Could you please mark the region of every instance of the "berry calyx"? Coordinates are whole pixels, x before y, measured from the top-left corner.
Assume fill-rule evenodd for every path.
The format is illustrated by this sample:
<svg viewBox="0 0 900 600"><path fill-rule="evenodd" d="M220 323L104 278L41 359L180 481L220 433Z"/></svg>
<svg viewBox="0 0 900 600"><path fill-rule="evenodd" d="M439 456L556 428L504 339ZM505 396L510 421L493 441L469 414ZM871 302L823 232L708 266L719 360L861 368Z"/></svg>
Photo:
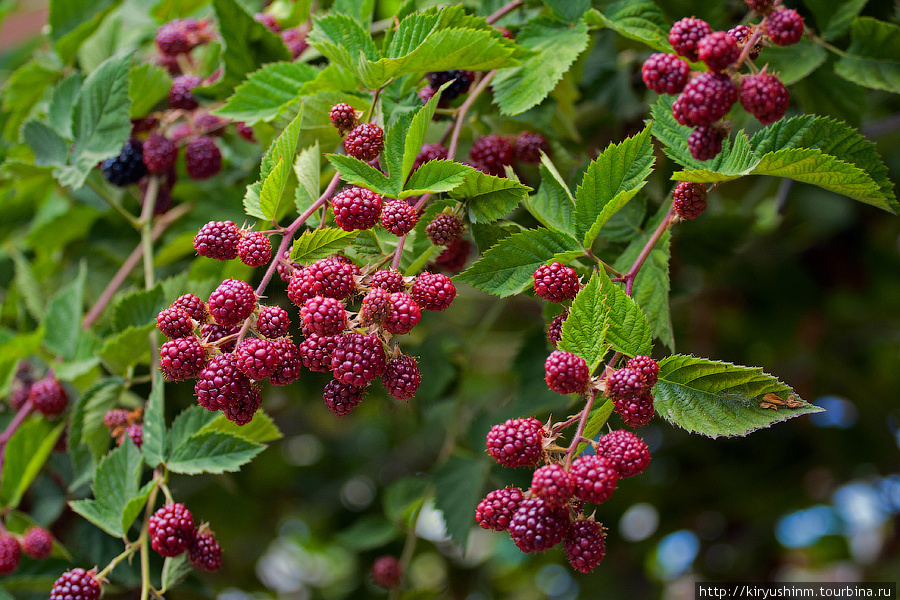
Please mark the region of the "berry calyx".
<svg viewBox="0 0 900 600"><path fill-rule="evenodd" d="M359 187L349 187L336 194L331 201L337 225L346 231L371 229L377 223L382 210L383 201L381 196L365 188Z"/></svg>
<svg viewBox="0 0 900 600"><path fill-rule="evenodd" d="M355 109L347 103L338 103L330 108L330 120L332 124L342 136L345 135L359 124Z"/></svg>
<svg viewBox="0 0 900 600"><path fill-rule="evenodd" d="M100 581L96 576L96 568L86 572L83 568L76 568L66 572L58 578L51 589L50 600L99 600L102 590Z"/></svg>
<svg viewBox="0 0 900 600"><path fill-rule="evenodd" d="M8 575L12 573L17 569L21 559L21 547L16 537L3 533L0 537L0 575Z"/></svg>
<svg viewBox="0 0 900 600"><path fill-rule="evenodd" d="M191 565L200 570L208 572L215 572L220 569L222 561L222 550L215 537L211 532L206 532L202 533L198 533L191 542L188 548L188 555Z"/></svg>
<svg viewBox="0 0 900 600"><path fill-rule="evenodd" d="M541 152L548 155L550 151L549 143L542 135L528 131L522 131L516 139L513 152L515 159L521 162L532 164L536 164L541 162Z"/></svg>
<svg viewBox="0 0 900 600"><path fill-rule="evenodd" d="M536 270L533 276L534 282L534 290L536 295L550 302L564 302L574 298L578 293L580 286L578 276L575 270L558 262L554 262L549 265L540 265Z"/></svg>
<svg viewBox="0 0 900 600"><path fill-rule="evenodd" d="M421 320L421 309L410 294L402 292L395 292L390 294L390 310L387 316L384 320L383 325L385 330L395 335L400 335L408 333Z"/></svg>
<svg viewBox="0 0 900 600"><path fill-rule="evenodd" d="M219 260L230 260L238 257L238 246L241 240L241 231L233 221L210 221L200 228L194 238L193 245L197 253L202 256Z"/></svg>
<svg viewBox="0 0 900 600"><path fill-rule="evenodd" d="M697 160L704 161L712 159L719 154L722 150L724 135L721 130L714 127L706 126L701 126L696 128L688 137L687 143L690 154Z"/></svg>
<svg viewBox="0 0 900 600"><path fill-rule="evenodd" d="M52 552L53 548L53 537L47 530L40 527L31 527L22 538L21 543L22 551L29 557L40 560L48 558Z"/></svg>
<svg viewBox="0 0 900 600"><path fill-rule="evenodd" d="M290 321L289 316L286 310L279 306L261 306L257 318L255 325L255 329L261 336L271 339L279 338L285 336L289 333L289 327Z"/></svg>
<svg viewBox="0 0 900 600"><path fill-rule="evenodd" d="M213 138L208 136L199 136L190 140L185 147L185 165L187 173L192 179L201 180L211 178L221 170L221 153Z"/></svg>
<svg viewBox="0 0 900 600"><path fill-rule="evenodd" d="M201 326L200 335L203 345L208 346L214 346L223 352L232 352L236 345L236 339L242 327L241 323L225 327L215 322L211 322Z"/></svg>
<svg viewBox="0 0 900 600"><path fill-rule="evenodd" d="M451 279L445 275L436 273L424 272L416 277L411 288L411 293L418 306L426 310L435 311L443 311L449 307L456 295L457 290Z"/></svg>
<svg viewBox="0 0 900 600"><path fill-rule="evenodd" d="M265 234L255 231L244 231L241 236L237 246L237 254L240 261L245 264L252 267L259 267L268 263L271 258L271 244L269 239Z"/></svg>
<svg viewBox="0 0 900 600"><path fill-rule="evenodd" d="M784 116L789 105L789 94L785 86L776 76L765 73L760 73L742 78L739 96L741 104L746 111L758 119L761 124L766 125L779 120Z"/></svg>
<svg viewBox="0 0 900 600"><path fill-rule="evenodd" d="M380 340L373 336L354 333L349 333L339 337L336 346L331 353L332 361L332 368L335 379L345 384L360 387L367 385L384 371L386 361L384 349Z"/></svg>
<svg viewBox="0 0 900 600"><path fill-rule="evenodd" d="M365 394L364 388L332 380L325 387L323 391L323 398L328 409L335 415L340 417L349 415L355 407L359 405L364 398Z"/></svg>
<svg viewBox="0 0 900 600"><path fill-rule="evenodd" d="M174 143L163 135L158 133L152 133L144 142L142 148L142 159L144 164L150 173L162 173L174 165L177 159L178 151Z"/></svg>
<svg viewBox="0 0 900 600"><path fill-rule="evenodd" d="M665 53L654 53L642 64L642 80L648 88L659 94L667 94L672 95L680 93L689 80L690 70L688 63L673 54Z"/></svg>
<svg viewBox="0 0 900 600"><path fill-rule="evenodd" d="M277 348L272 341L265 338L246 338L236 348L234 352L237 368L251 379L258 381L266 379L273 375L281 366L281 357Z"/></svg>
<svg viewBox="0 0 900 600"><path fill-rule="evenodd" d="M178 556L186 550L194 536L195 530L192 514L182 503L169 503L157 510L148 521L148 532L151 539L151 547L161 555L167 557Z"/></svg>
<svg viewBox="0 0 900 600"><path fill-rule="evenodd" d="M601 525L593 520L580 520L571 524L565 539L564 546L568 561L573 568L582 573L590 573L602 560L605 554L605 537Z"/></svg>
<svg viewBox="0 0 900 600"><path fill-rule="evenodd" d="M742 51L753 36L754 28L743 24L739 24L726 32L730 35L738 42L738 46ZM762 48L761 40L758 39L754 44L748 55L751 60L755 60L757 59Z"/></svg>
<svg viewBox="0 0 900 600"><path fill-rule="evenodd" d="M590 377L590 373L587 363L580 357L572 353L556 350L549 355L545 362L545 380L549 388L562 394L581 393L586 389Z"/></svg>
<svg viewBox="0 0 900 600"><path fill-rule="evenodd" d="M148 172L143 160L143 145L139 140L132 138L126 142L119 155L105 160L100 165L104 178L112 184L119 187L124 187L136 183Z"/></svg>
<svg viewBox="0 0 900 600"><path fill-rule="evenodd" d="M691 17L681 19L674 24L670 30L668 40L677 54L686 58L692 61L698 61L697 47L700 40L707 35L713 32L709 24L700 19Z"/></svg>
<svg viewBox="0 0 900 600"><path fill-rule="evenodd" d="M514 515L524 497L522 490L514 487L509 487L492 491L477 505L475 514L476 520L482 528L498 531L507 531Z"/></svg>
<svg viewBox="0 0 900 600"><path fill-rule="evenodd" d="M463 235L463 225L461 220L454 215L446 213L440 213L434 217L432 221L425 227L425 231L434 246L445 246L458 239Z"/></svg>
<svg viewBox="0 0 900 600"><path fill-rule="evenodd" d="M300 313L302 322L306 332L322 336L331 336L340 334L347 327L348 319L346 311L342 303L335 299L320 296L316 296L307 300L301 308Z"/></svg>
<svg viewBox="0 0 900 600"><path fill-rule="evenodd" d="M738 98L737 88L728 76L718 73L706 72L699 75L689 82L673 104L673 115L680 124L690 126L696 126L709 125L724 117Z"/></svg>
<svg viewBox="0 0 900 600"><path fill-rule="evenodd" d="M198 338L192 335L167 341L160 347L160 369L169 381L178 381L196 377L206 364L206 353Z"/></svg>
<svg viewBox="0 0 900 600"><path fill-rule="evenodd" d="M173 81L168 96L170 107L174 109L194 110L200 105L192 93L192 89L200 85L201 81L201 77L194 75L189 74L176 77Z"/></svg>
<svg viewBox="0 0 900 600"><path fill-rule="evenodd" d="M407 355L402 355L388 362L381 376L382 384L389 395L398 400L408 400L414 396L421 383L421 376L416 360Z"/></svg>
<svg viewBox="0 0 900 600"><path fill-rule="evenodd" d="M740 50L736 39L726 32L720 31L716 31L705 36L698 42L697 47L698 58L706 64L710 70L720 72L725 70L735 62L736 62L740 55Z"/></svg>
<svg viewBox="0 0 900 600"><path fill-rule="evenodd" d="M687 220L691 220L696 218L704 212L707 206L707 190L705 185L701 183L687 182L680 182L673 192L673 203L676 214L681 218Z"/></svg>
<svg viewBox="0 0 900 600"><path fill-rule="evenodd" d="M539 460L543 448L544 432L542 423L535 418L526 418L510 419L501 424L496 424L491 428L486 437L486 450L498 464L512 468L533 465Z"/></svg>
<svg viewBox="0 0 900 600"><path fill-rule="evenodd" d="M509 527L510 534L517 547L524 552L542 552L552 547L563 540L569 527L569 511L564 507L553 507L542 497L532 497L522 501L514 514Z"/></svg>
<svg viewBox="0 0 900 600"><path fill-rule="evenodd" d="M211 293L208 302L209 312L216 322L225 327L235 325L243 321L250 316L256 306L257 298L253 288L245 281L233 279L227 279Z"/></svg>
<svg viewBox="0 0 900 600"><path fill-rule="evenodd" d="M381 127L373 123L364 123L352 129L346 136L344 140L344 147L348 156L364 161L370 161L378 157L381 153L384 147L384 132Z"/></svg>
<svg viewBox="0 0 900 600"><path fill-rule="evenodd" d="M489 174L499 177L505 177L505 172L504 165L511 165L513 161L513 147L509 140L499 135L487 135L476 140L473 144L470 150L470 158L475 162L483 166Z"/></svg>
<svg viewBox="0 0 900 600"><path fill-rule="evenodd" d="M802 38L804 31L803 18L796 10L781 8L770 13L765 20L765 31L767 36L772 43L778 46L788 46L798 43Z"/></svg>
<svg viewBox="0 0 900 600"><path fill-rule="evenodd" d="M617 470L609 459L598 455L584 455L574 460L569 470L569 474L575 484L575 496L582 500L596 504L604 503L612 494L616 487L618 476Z"/></svg>
<svg viewBox="0 0 900 600"><path fill-rule="evenodd" d="M387 555L377 558L374 562L371 569L371 576L374 583L378 586L385 589L393 589L398 587L402 581L402 567L400 561L395 557L391 555Z"/></svg>
<svg viewBox="0 0 900 600"><path fill-rule="evenodd" d="M391 200L384 204L381 212L380 219L381 224L384 229L393 234L399 236L405 235L413 229L418 221L418 216L414 208L407 201L402 200Z"/></svg>
<svg viewBox="0 0 900 600"><path fill-rule="evenodd" d="M635 476L643 472L648 465L651 457L649 450L645 442L630 431L624 430L615 430L599 438L596 450L597 454L607 458L617 471L619 478L626 478Z"/></svg>
<svg viewBox="0 0 900 600"><path fill-rule="evenodd" d="M68 394L53 375L49 375L31 385L29 393L29 399L36 410L48 417L53 417L58 415L65 411L68 403Z"/></svg>
<svg viewBox="0 0 900 600"><path fill-rule="evenodd" d="M574 494L575 484L565 469L561 465L553 463L540 467L534 472L530 489L533 494L542 498L551 506L564 506Z"/></svg>

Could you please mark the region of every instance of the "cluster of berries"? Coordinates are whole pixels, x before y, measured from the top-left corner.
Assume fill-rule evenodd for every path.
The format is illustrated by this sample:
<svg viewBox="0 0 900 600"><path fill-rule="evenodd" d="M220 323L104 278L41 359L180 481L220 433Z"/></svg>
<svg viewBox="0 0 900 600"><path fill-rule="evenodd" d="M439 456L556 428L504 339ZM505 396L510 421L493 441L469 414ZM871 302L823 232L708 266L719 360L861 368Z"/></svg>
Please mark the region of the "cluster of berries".
<svg viewBox="0 0 900 600"><path fill-rule="evenodd" d="M150 518L147 526L152 548L163 557L176 557L187 551L190 563L196 568L208 572L218 571L222 562L222 551L213 533L205 523L196 528L192 512L180 503L169 503L157 510Z"/></svg>
<svg viewBox="0 0 900 600"><path fill-rule="evenodd" d="M41 380L35 380L31 365L23 360L18 366L11 388L9 399L10 407L16 411L22 410L26 403L31 402L31 407L47 417L55 417L64 412L68 404L68 395L65 389L55 377L52 371L48 372Z"/></svg>
<svg viewBox="0 0 900 600"><path fill-rule="evenodd" d="M538 267L533 275L535 295L553 303L563 303L574 299L581 287L579 278L575 270L558 262L554 262L549 265L542 265ZM552 319L546 332L548 340L555 347L562 337L562 327L568 315L568 309Z"/></svg>
<svg viewBox="0 0 900 600"><path fill-rule="evenodd" d="M692 17L681 19L672 26L668 40L677 54L655 53L642 66L642 78L647 87L660 94L678 95L673 104L673 115L680 124L695 128L686 141L691 154L697 160L709 160L720 153L727 130L720 122L738 100L745 110L765 125L780 120L786 112L789 104L789 93L778 77L763 70L747 75L737 73L746 61L755 59L765 42L784 47L799 42L804 32L803 17L795 10L778 7L772 0L746 0L748 5L763 18L759 24L739 25L727 31L715 31L703 20ZM679 56L691 61L701 61L709 68L707 72L692 72L688 63Z"/></svg>
<svg viewBox="0 0 900 600"><path fill-rule="evenodd" d="M263 13L254 14L254 19L261 23L273 33L280 35L283 42L288 49L295 60L305 51L308 46L307 39L307 29L305 25L297 27L282 29L276 17L272 13Z"/></svg>
<svg viewBox="0 0 900 600"><path fill-rule="evenodd" d="M0 533L0 575L9 575L16 571L20 563L22 553L34 559L41 560L48 558L52 552L54 541L52 535L46 530L40 527L32 527L23 535L18 535L6 532Z"/></svg>
<svg viewBox="0 0 900 600"><path fill-rule="evenodd" d="M570 564L578 571L588 573L600 563L605 553L605 534L603 526L585 513L585 503L601 504L610 498L619 480L640 474L649 465L650 455L647 444L628 430L614 430L591 443L595 454L584 454L570 462L561 455L565 452L553 444L555 436L554 429L544 426L535 418L511 419L492 427L486 438L487 451L498 464L508 467L534 467L540 462L545 463L534 471L529 490L512 487L493 490L477 505L475 518L482 528L508 532L516 546L524 552L542 552L562 542Z"/></svg>
<svg viewBox="0 0 900 600"><path fill-rule="evenodd" d="M487 174L499 177L506 177L504 166L513 165L515 161L530 164L540 163L542 150L546 155L550 153L549 143L542 135L528 131L523 131L513 140L503 136L493 134L481 137L475 140L470 149L470 165Z"/></svg>
<svg viewBox="0 0 900 600"><path fill-rule="evenodd" d="M126 437L130 438L138 449L142 448L143 436L143 428L141 423L143 410L140 407L131 411L123 409L113 409L106 412L103 419L103 423L110 431L111 436L115 439L117 444L121 445Z"/></svg>

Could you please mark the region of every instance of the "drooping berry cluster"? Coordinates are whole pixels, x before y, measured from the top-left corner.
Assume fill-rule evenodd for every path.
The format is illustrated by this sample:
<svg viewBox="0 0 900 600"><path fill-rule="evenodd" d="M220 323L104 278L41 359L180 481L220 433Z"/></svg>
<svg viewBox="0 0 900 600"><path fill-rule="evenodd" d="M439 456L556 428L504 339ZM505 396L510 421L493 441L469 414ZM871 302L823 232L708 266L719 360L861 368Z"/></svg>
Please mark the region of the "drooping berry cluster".
<svg viewBox="0 0 900 600"><path fill-rule="evenodd" d="M656 384L659 372L657 363L647 356L636 356L628 361L623 368L610 372L605 379L605 395L613 401L615 411L621 416L627 425L634 427L645 425L651 420L654 414L654 399L652 393L652 387Z"/></svg>
<svg viewBox="0 0 900 600"><path fill-rule="evenodd" d="M54 542L52 535L45 529L36 526L29 528L22 536L5 531L0 534L0 575L9 575L16 571L21 561L22 554L37 560L47 559L52 553Z"/></svg>
<svg viewBox="0 0 900 600"><path fill-rule="evenodd" d="M222 550L208 525L195 526L192 512L180 503L169 503L157 510L148 520L147 529L152 548L164 557L176 557L187 551L190 564L203 571L212 572L219 570L222 562Z"/></svg>
<svg viewBox="0 0 900 600"><path fill-rule="evenodd" d="M514 160L526 163L534 164L540 162L541 152L549 154L550 150L548 141L540 134L528 131L523 131L512 141L504 136L492 134L478 138L472 145L469 154L472 166L488 174L499 177L506 177L505 165L514 165Z"/></svg>

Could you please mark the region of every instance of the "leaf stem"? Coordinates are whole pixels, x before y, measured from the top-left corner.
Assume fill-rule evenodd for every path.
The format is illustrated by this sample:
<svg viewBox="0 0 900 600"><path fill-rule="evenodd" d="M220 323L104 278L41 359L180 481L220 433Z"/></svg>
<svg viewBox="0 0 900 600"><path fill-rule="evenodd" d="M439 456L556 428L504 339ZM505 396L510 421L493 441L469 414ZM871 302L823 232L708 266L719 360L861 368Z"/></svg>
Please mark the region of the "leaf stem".
<svg viewBox="0 0 900 600"><path fill-rule="evenodd" d="M136 542L134 543L127 543L125 551L116 557L102 570L96 574L96 578L104 577L114 569L117 564L126 558L130 558L140 546L140 544Z"/></svg>
<svg viewBox="0 0 900 600"><path fill-rule="evenodd" d="M590 393L581 414L578 426L576 432L571 441L566 456L565 468L568 470L570 466L577 447L583 435L588 417L599 390L597 388L593 388Z"/></svg>
<svg viewBox="0 0 900 600"><path fill-rule="evenodd" d="M626 286L626 295L631 296L635 279L642 266L658 241L666 230L672 223L674 212L674 204L672 204L669 209L666 215L645 245L640 254L628 272L623 276Z"/></svg>
<svg viewBox="0 0 900 600"><path fill-rule="evenodd" d="M423 495L422 502L416 509L410 518L410 522L400 559L401 571L401 582L395 588L390 591L389 600L398 600L403 581L406 577L410 563L414 553L417 540L416 527L418 518L425 503L429 498L432 492L428 491Z"/></svg>
<svg viewBox="0 0 900 600"><path fill-rule="evenodd" d="M513 0L502 7L485 19L488 24L492 24L499 20L506 15L524 4L524 0Z"/></svg>
<svg viewBox="0 0 900 600"><path fill-rule="evenodd" d="M162 480L158 479L158 483L151 491L145 510L145 514L144 523L138 541L140 547L141 573L142 582L140 600L147 600L150 588L149 559L149 540L148 525L149 519L154 511L153 509L159 489L159 484ZM154 471L154 475L159 478L159 474Z"/></svg>
<svg viewBox="0 0 900 600"><path fill-rule="evenodd" d="M126 210L119 201L112 197L107 190L88 177L86 182L102 199L131 225L135 230L140 230L141 224L137 218Z"/></svg>

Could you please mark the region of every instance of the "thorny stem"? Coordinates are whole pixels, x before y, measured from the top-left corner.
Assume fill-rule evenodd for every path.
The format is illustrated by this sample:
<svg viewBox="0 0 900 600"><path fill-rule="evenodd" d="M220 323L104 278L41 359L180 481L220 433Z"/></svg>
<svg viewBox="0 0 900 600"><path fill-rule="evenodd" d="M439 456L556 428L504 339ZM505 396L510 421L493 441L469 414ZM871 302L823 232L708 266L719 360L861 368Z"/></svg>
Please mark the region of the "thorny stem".
<svg viewBox="0 0 900 600"><path fill-rule="evenodd" d="M21 425L33 410L33 404L30 399L24 403L6 429L0 436L0 472L2 472L2 468L5 456L5 447L9 440L15 432Z"/></svg>
<svg viewBox="0 0 900 600"><path fill-rule="evenodd" d="M524 0L513 0L502 7L486 18L486 22L491 25L506 15L524 4Z"/></svg>
<svg viewBox="0 0 900 600"><path fill-rule="evenodd" d="M628 272L623 276L626 286L626 295L631 296L634 282L639 271L657 242L669 226L671 225L674 212L674 202L673 204L653 234Z"/></svg>
<svg viewBox="0 0 900 600"><path fill-rule="evenodd" d="M572 439L566 455L565 469L568 470L570 466L577 447L583 435L587 420L593 404L597 396L598 392L598 388L593 388L590 393L581 414L578 426L575 434Z"/></svg>

